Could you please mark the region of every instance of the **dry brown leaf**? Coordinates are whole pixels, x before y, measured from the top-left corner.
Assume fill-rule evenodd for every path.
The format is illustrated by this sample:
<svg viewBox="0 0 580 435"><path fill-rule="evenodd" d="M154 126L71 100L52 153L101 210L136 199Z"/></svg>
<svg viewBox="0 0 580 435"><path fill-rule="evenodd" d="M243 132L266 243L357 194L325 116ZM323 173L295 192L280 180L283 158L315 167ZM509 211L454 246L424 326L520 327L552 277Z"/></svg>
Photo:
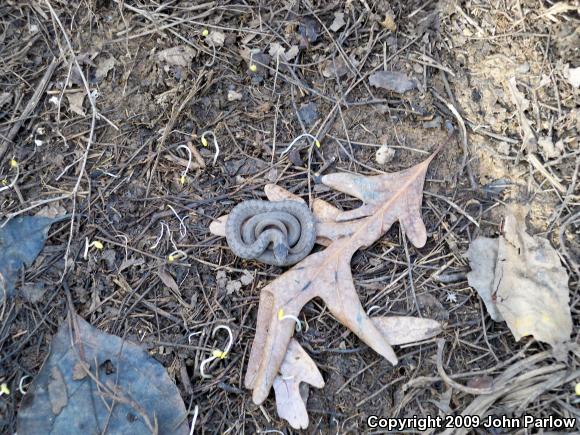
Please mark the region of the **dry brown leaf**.
<svg viewBox="0 0 580 435"><path fill-rule="evenodd" d="M283 361L280 370L280 375L275 378L273 385L275 391L277 411L279 416L288 421L293 428L298 429L305 429L308 427L309 419L306 408L306 399L301 394L300 383L304 382L319 388L324 387L324 381L315 363L299 344L296 340L292 339L289 344ZM302 391L307 393L307 389L302 388Z"/></svg>
<svg viewBox="0 0 580 435"><path fill-rule="evenodd" d="M572 324L569 302L568 277L556 251L545 238L529 236L526 232L525 218L526 212L523 207L512 206L507 209L502 235L497 239L479 238L473 241L467 253L472 271L468 275L469 284L475 288L483 299L492 318L497 321L505 320L517 340L524 336L533 335L537 340L549 343L556 348L570 339Z"/></svg>
<svg viewBox="0 0 580 435"><path fill-rule="evenodd" d="M97 66L95 74L96 81L99 82L103 80L107 75L110 70L114 68L116 61L114 57L107 58L101 58Z"/></svg>
<svg viewBox="0 0 580 435"><path fill-rule="evenodd" d="M166 286L172 290L176 293L179 294L179 288L176 282L172 276L163 268L160 268L157 272L157 274L162 282Z"/></svg>
<svg viewBox="0 0 580 435"><path fill-rule="evenodd" d="M78 91L80 92L70 93L66 94L69 104L69 108L72 112L81 116L85 116L85 112L83 108L83 104L85 96L86 95L84 91Z"/></svg>
<svg viewBox="0 0 580 435"><path fill-rule="evenodd" d="M387 317L375 317L370 318L391 345L400 345L413 343L431 338L439 334L442 330L441 323L433 319L405 316L391 316Z"/></svg>
<svg viewBox="0 0 580 435"><path fill-rule="evenodd" d="M495 303L492 298L494 277L495 277L495 268L497 261L498 239L479 237L472 241L466 254L465 254L469 261L472 270L467 275L469 285L474 288L482 299L488 312L493 320L498 322L504 320L499 312Z"/></svg>
<svg viewBox="0 0 580 435"><path fill-rule="evenodd" d="M261 291L256 334L252 347L245 382L246 387L253 390L253 399L256 404L262 403L266 398L282 363L296 323L290 316L298 316L302 308L307 302L316 297L322 298L333 315L373 349L393 364L397 364L397 358L388 341L366 313L360 302L352 280L350 265L351 257L358 249L369 246L386 233L394 222L399 221L402 229L413 244L419 248L426 243L426 230L421 217L421 207L424 178L429 164L439 150L423 162L407 170L395 173L369 177L350 174L333 174L322 177L322 183L333 188L361 199L364 203L360 208L350 211L336 213L335 221L319 222L317 229L319 235L332 242L324 251L312 254L272 282Z"/></svg>
<svg viewBox="0 0 580 435"><path fill-rule="evenodd" d="M170 65L185 67L189 66L196 55L196 50L191 47L187 45L177 46L163 50L156 54L159 61L164 62Z"/></svg>
<svg viewBox="0 0 580 435"><path fill-rule="evenodd" d="M506 213L503 231L504 235L499 240L494 286L497 307L517 340L524 336L533 335L536 339L550 344L555 347L570 339L572 328L572 321L569 303L568 277L565 269L561 264L557 251L552 247L546 238L529 236L525 230L525 219L526 211L521 207L510 207Z"/></svg>

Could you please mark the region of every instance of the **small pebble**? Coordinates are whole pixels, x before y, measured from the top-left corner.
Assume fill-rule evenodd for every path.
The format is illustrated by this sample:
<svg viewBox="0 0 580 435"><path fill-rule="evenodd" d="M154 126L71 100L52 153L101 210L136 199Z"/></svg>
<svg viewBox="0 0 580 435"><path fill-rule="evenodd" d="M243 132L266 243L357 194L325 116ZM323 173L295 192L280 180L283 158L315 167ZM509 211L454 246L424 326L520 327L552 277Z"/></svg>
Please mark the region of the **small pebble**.
<svg viewBox="0 0 580 435"><path fill-rule="evenodd" d="M384 144L377 150L376 155L376 162L381 165L385 164L389 162L394 158L395 154L395 150L387 145L385 144Z"/></svg>
<svg viewBox="0 0 580 435"><path fill-rule="evenodd" d="M227 96L228 101L238 101L242 99L242 94L234 90L229 90Z"/></svg>

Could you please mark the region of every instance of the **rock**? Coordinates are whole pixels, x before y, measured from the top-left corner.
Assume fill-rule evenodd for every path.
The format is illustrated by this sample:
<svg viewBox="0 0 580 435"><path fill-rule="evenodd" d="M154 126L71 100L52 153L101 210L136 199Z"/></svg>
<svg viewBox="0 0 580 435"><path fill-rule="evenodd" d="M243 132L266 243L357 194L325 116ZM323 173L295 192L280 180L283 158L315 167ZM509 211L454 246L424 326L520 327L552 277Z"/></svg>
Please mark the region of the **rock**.
<svg viewBox="0 0 580 435"><path fill-rule="evenodd" d="M376 160L378 164L383 165L389 162L394 158L395 154L395 150L384 143L377 151L376 154Z"/></svg>

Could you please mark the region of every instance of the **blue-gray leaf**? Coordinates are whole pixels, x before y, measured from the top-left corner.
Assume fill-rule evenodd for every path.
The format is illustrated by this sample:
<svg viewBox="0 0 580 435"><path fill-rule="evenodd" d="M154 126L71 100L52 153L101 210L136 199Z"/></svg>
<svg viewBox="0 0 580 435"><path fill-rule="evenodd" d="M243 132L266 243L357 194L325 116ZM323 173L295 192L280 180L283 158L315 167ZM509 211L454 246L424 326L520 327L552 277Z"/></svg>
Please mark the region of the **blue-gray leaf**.
<svg viewBox="0 0 580 435"><path fill-rule="evenodd" d="M139 346L116 336L108 334L95 328L75 314L74 325L70 317L62 324L52 342L50 354L23 400L17 418L17 431L19 435L54 434L93 434L100 433L140 435L152 433L155 427L158 434L177 435L188 434L187 412L178 390L167 374L163 366L151 357Z"/></svg>
<svg viewBox="0 0 580 435"><path fill-rule="evenodd" d="M18 272L23 265L30 266L34 261L42 249L46 240L49 228L52 223L62 220L62 217L52 218L37 216L25 216L15 218L9 221L4 227L0 228L0 302L8 296L12 296L14 288L14 283L17 278Z"/></svg>

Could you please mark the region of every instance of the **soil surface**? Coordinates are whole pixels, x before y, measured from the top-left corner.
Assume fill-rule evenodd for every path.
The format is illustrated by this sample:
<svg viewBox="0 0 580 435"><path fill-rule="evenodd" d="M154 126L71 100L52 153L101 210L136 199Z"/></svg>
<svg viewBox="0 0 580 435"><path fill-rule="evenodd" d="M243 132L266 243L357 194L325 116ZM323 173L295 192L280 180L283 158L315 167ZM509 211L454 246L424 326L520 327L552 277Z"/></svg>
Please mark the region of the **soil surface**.
<svg viewBox="0 0 580 435"><path fill-rule="evenodd" d="M284 270L234 257L223 238L210 235L208 225L244 199L265 199L264 186L273 182L306 199L318 197L346 210L360 203L319 184L320 174L342 171L370 175L403 170L423 160L440 144L446 145L428 169L422 212L429 238L424 248L408 245L396 223L383 239L352 257L353 278L364 307L375 315L419 315L443 321L446 344L443 361L446 372L463 385L481 386L503 370L505 361L546 351L550 347L526 337L517 342L505 324L492 321L476 291L468 285L465 253L475 236L499 236L505 203L528 204L528 232L546 237L558 251L568 272L573 323L578 325L579 191L579 20L577 3L544 1L269 1L82 1L4 1L0 5L0 179L6 187L14 178L13 158L19 165L17 183L0 192L0 219L22 214L75 215L52 226L42 253L19 277L15 295L0 306L0 382L9 385L12 394L0 396L0 432L14 433L22 395L17 386L25 375L24 387L39 371L58 327L69 311L67 288L75 311L95 327L142 345L165 368L178 387L191 417L198 406L196 433L294 432L277 414L273 395L261 406L254 405L242 382L255 329L259 291ZM305 433L362 433L369 415L397 417L461 414L476 396L448 386L436 369L437 339L395 349L401 363L394 368L335 320L320 300L306 305L299 318L308 326L295 336L318 365L327 385L322 389L311 388L307 407L311 422ZM579 416L573 381L538 391L525 410L537 416ZM201 378L200 363L224 343L221 335L211 338L214 326L226 324L235 334L229 357L210 366L212 379ZM382 70L401 72L415 87L402 93L369 85L369 75ZM518 416L518 403L494 400L486 413ZM304 132L320 140L320 149L309 136L297 140L287 154L282 152ZM579 369L578 355L565 363L570 374ZM98 239L104 248L86 246ZM169 274L178 291L167 286ZM389 157L377 158L379 148Z"/></svg>

